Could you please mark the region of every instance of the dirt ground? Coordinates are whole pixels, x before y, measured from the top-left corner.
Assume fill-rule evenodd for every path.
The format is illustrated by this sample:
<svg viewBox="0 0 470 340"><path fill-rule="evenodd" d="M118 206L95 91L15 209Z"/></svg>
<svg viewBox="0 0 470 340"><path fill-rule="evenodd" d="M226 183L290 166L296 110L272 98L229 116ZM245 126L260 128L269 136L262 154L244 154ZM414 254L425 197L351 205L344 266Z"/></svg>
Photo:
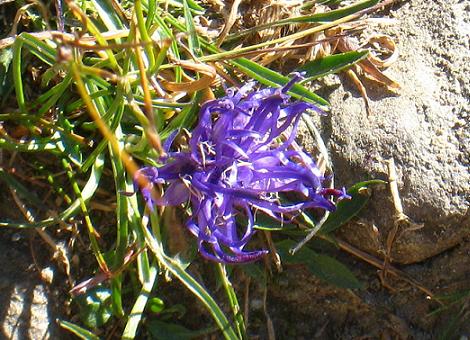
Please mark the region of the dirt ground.
<svg viewBox="0 0 470 340"><path fill-rule="evenodd" d="M277 339L468 339L470 335L470 233L467 218L441 229L435 246L429 242L420 246L419 237L414 238L413 247L401 249L421 253L411 261L399 261L391 264L401 270L416 283L411 284L402 277L387 275L384 281L380 279L383 272L352 255L341 251L333 251L332 255L349 267L365 286L360 290L348 290L335 288L313 277L301 266L285 266L283 272L274 275L266 296L267 315L263 309L263 292L255 283L251 283L249 333L255 338L268 339L267 314L271 321ZM395 27L384 28L397 42L402 51L400 60L385 72L397 79L403 88L395 95L377 95L382 89L374 89L374 84L366 81L366 87L371 90L371 104L375 114L386 115L391 106L405 108L410 103L418 104L425 112L427 103L435 103L434 111L449 110L449 116L458 117L459 123L451 127L458 137L448 149L457 148L461 173L455 172L450 175L463 177L451 179L462 188L454 199L460 210L455 213L467 217L469 192L464 192L465 184L460 183L468 176L470 155L467 150L470 143L469 118L470 95L469 76L470 2L466 0L412 0L399 2L385 13L398 21ZM0 234L0 339L38 339L59 337L54 320L64 314L62 290L41 280L40 271L51 264L46 263L50 255L33 232L2 230ZM330 99L333 113L355 111L363 114L365 110L358 92L343 74L331 79ZM374 243L356 223L343 230L340 237L380 259L382 247L380 242ZM409 215L419 220L427 221L422 215L425 208L405 194L405 206ZM11 217L11 198L3 186L0 198L0 219ZM345 182L362 180L364 175L384 177L384 172L376 169L367 174L364 168L351 173ZM344 174L358 160L334 158ZM367 225L370 214L364 213L357 219ZM445 309L440 309L439 299L447 303L456 301ZM437 300L422 292L422 288L427 288ZM33 259L32 254L43 254L39 259ZM441 185L450 185L447 178ZM380 207L371 211L380 214ZM188 318L184 323L194 325ZM410 73L415 71L417 75L413 78ZM406 81L408 76L416 81ZM405 167L399 173L407 172ZM449 204L448 209L456 208Z"/></svg>

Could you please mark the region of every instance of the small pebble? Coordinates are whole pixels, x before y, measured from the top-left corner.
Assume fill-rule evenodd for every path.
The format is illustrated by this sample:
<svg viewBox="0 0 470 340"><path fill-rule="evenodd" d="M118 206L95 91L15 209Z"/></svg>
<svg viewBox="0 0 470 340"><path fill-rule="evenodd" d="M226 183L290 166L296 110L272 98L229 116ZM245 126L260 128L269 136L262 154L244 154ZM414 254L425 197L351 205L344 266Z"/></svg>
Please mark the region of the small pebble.
<svg viewBox="0 0 470 340"><path fill-rule="evenodd" d="M54 276L54 271L52 267L47 267L43 269L42 269L40 274L42 281L48 284L51 284L53 280Z"/></svg>

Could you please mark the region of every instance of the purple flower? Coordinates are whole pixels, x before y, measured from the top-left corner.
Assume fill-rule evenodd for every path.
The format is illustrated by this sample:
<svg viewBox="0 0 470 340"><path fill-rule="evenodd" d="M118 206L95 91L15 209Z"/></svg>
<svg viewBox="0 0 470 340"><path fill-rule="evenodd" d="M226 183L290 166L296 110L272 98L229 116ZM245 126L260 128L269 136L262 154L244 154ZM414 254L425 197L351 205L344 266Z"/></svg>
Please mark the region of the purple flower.
<svg viewBox="0 0 470 340"><path fill-rule="evenodd" d="M298 78L297 76L282 89L270 88L255 91L251 83L239 89L228 89L226 97L204 103L200 111L199 122L189 139L189 151L168 152L162 167L143 167L135 176L145 176L148 184L140 189L150 210L156 205L179 205L186 202L190 202L191 214L186 226L198 239L198 247L201 254L207 259L225 263L243 263L260 259L268 251L264 250L246 251L245 247L255 232L254 227L254 213L260 211L280 221L289 220L303 209L316 208L332 211L336 208L327 196L342 198L348 197L344 191L333 189L323 188L322 184L325 179L310 156L303 151L294 140L302 113L308 109L324 113L314 105L303 101L289 102L289 97L286 93ZM152 187L156 184L166 184L166 189L161 197L152 197ZM289 194L290 203L282 204L280 194ZM242 227L237 219L237 215L243 215L248 222ZM167 139L165 149L169 150L176 133Z"/></svg>

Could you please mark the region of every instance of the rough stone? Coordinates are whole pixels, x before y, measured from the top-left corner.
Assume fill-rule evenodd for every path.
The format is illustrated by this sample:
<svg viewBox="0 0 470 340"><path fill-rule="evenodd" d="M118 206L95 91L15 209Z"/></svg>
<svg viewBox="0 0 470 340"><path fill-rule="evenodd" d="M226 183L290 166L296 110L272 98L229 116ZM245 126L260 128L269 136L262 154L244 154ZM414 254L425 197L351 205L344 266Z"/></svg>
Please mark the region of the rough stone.
<svg viewBox="0 0 470 340"><path fill-rule="evenodd" d="M55 322L56 313L55 308L55 299L50 297L46 286L38 279L38 275L30 265L32 259L27 255L30 247L26 247L18 242L12 242L7 238L8 234L4 232L0 238L0 339L48 339L55 338L59 335L57 326Z"/></svg>
<svg viewBox="0 0 470 340"><path fill-rule="evenodd" d="M374 178L388 179L386 161L393 157L397 168L399 191L405 212L416 224L422 224L422 229L409 224L400 224L391 255L393 260L400 263L412 263L424 260L454 246L470 233L470 212L469 208L470 186L470 130L469 126L470 62L469 42L470 30L470 3L463 1L425 1L414 0L405 3L390 13L399 23L381 30L391 35L397 43L400 51L400 59L384 72L402 85L397 95L389 92L385 88L370 81L364 82L370 96L372 113L368 115L359 93L344 75L340 75L341 83L329 98L332 108L332 113L320 121L322 136L331 153L336 176L340 183L347 186L362 180ZM395 212L389 189L385 187L375 190L374 197L362 216L361 223L353 223L343 229L342 236L360 248L378 254L383 254L389 232L394 228Z"/></svg>
<svg viewBox="0 0 470 340"><path fill-rule="evenodd" d="M386 160L393 156L397 164L399 188L405 212L414 221L425 225L419 230L408 230L402 224L392 255L395 261L405 263L421 261L459 243L457 247L426 261L401 268L440 296L469 291L470 243L460 240L469 234L469 103L469 21L470 5L467 1L447 0L410 0L393 13L399 23L387 31L397 39L401 54L400 60L386 72L402 84L399 97L370 82L365 83L371 96L372 116L367 116L362 99L351 85L342 87L338 78L331 77L331 87L340 87L331 94L332 114L318 122L332 155L338 185L348 185L370 178L387 178ZM376 276L376 270L357 262L348 254L338 254L338 260L347 264L366 286L364 290L354 291L334 288L316 279L301 266L285 267L278 285L271 284L267 296L267 308L279 338L400 338L427 339L435 337L450 325L456 329L456 337L468 338L470 325L462 319L461 329L456 328L454 316L461 311L468 313L468 298L454 307L458 308L429 316L439 307L415 289L405 286L398 280L390 280L387 284L399 288L396 293L384 289ZM0 238L0 338L64 338L53 328L53 298L38 280L38 273L28 267L32 262L28 245L18 246L22 234L9 235L3 229ZM374 189L373 199L358 221L344 228L342 237L361 248L378 254L384 251L387 237L394 224L393 204L387 187ZM250 314L250 330L260 338L267 338L265 315L258 307L264 296L264 287L257 290L251 285L250 298L257 302ZM195 329L210 322L188 291L179 291L168 285L168 290L183 300L191 311L185 314ZM11 213L10 204L0 193L0 216ZM163 291L160 296L173 296ZM46 328L51 332L44 337Z"/></svg>

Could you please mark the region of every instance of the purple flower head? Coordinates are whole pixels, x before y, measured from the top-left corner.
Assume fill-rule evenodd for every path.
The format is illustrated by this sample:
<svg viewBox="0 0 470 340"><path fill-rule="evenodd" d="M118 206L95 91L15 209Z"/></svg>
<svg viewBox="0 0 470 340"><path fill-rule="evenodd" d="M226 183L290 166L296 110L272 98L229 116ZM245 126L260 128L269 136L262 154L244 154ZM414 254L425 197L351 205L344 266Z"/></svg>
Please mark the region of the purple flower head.
<svg viewBox="0 0 470 340"><path fill-rule="evenodd" d="M228 89L225 97L207 102L201 107L199 121L190 138L188 151L170 152L161 167L143 167L136 176L145 176L149 185L140 189L150 210L156 205L178 205L189 201L191 208L191 215L187 223L188 228L198 239L199 252L207 259L225 263L244 263L260 259L268 251L264 250L248 251L245 247L254 233L254 212L258 210L280 221L285 221L287 215L290 219L305 208L317 208L332 211L336 208L328 197L333 196L340 198L348 197L344 191L325 188L321 185L325 179L310 156L303 151L294 140L302 113L309 109L322 113L315 105L302 101L290 102L287 92L297 78L280 89L272 88L253 90L254 84L248 84L239 89ZM159 198L152 196L152 186L156 184L166 184L165 193ZM289 194L290 204L282 204L280 198L281 193ZM243 215L247 221L245 226L240 225L237 215ZM174 134L165 143L168 151L173 141Z"/></svg>

